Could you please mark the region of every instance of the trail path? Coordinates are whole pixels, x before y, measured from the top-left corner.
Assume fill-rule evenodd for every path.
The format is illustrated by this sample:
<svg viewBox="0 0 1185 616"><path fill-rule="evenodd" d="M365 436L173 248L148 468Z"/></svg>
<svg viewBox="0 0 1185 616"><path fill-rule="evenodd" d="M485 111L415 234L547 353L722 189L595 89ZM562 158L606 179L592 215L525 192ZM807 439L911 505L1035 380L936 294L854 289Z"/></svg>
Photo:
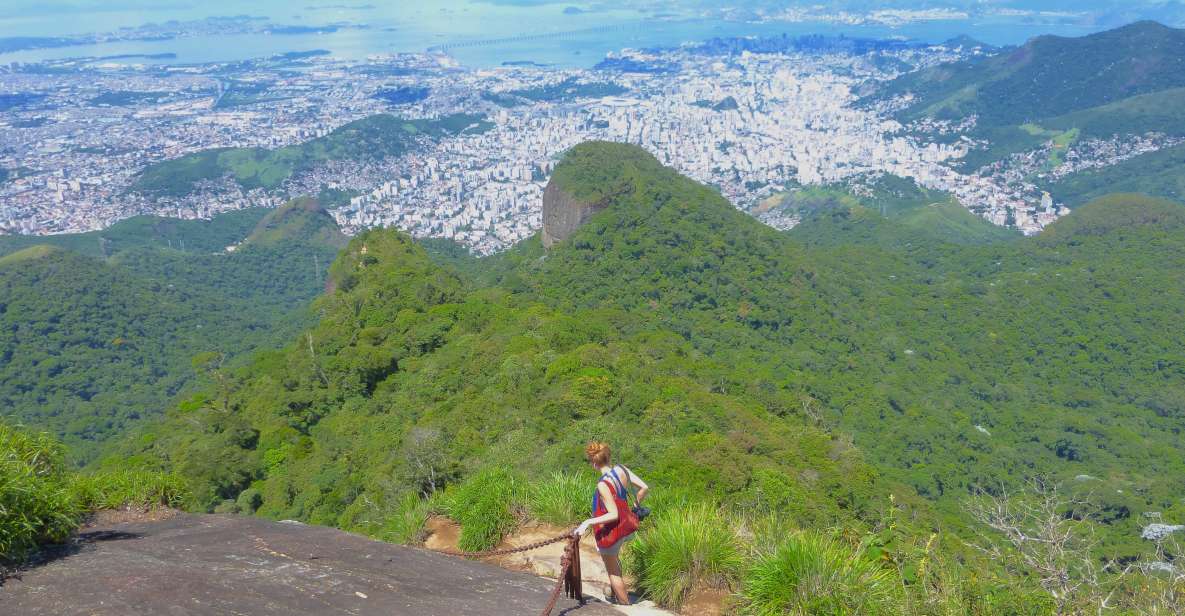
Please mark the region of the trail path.
<svg viewBox="0 0 1185 616"><path fill-rule="evenodd" d="M166 521L110 523L87 529L76 546L0 585L0 613L29 616L70 615L125 616L129 614L283 616L312 615L405 616L534 615L546 605L553 582L538 576L372 540L333 529L240 516L180 514ZM583 607L562 598L555 613L567 616L612 616L622 614L610 606L592 602Z"/></svg>
<svg viewBox="0 0 1185 616"><path fill-rule="evenodd" d="M565 546L557 543L524 553L486 559L485 562L496 564L502 568L530 573L554 579L559 573L559 562ZM607 574L602 560L596 551L592 538L588 537L581 544L581 568L585 595L601 599L607 591ZM461 527L444 518L434 517L428 520L428 537L424 547L433 550L455 551L459 549L458 542ZM498 545L499 549L515 548L553 537L565 531L563 527L547 525L536 525L517 530ZM634 605L613 607L619 613L628 616L677 616L675 613L659 608L653 602L634 598ZM719 613L711 610L694 610L685 612L697 616L712 616ZM575 611L572 616L581 616L584 611Z"/></svg>

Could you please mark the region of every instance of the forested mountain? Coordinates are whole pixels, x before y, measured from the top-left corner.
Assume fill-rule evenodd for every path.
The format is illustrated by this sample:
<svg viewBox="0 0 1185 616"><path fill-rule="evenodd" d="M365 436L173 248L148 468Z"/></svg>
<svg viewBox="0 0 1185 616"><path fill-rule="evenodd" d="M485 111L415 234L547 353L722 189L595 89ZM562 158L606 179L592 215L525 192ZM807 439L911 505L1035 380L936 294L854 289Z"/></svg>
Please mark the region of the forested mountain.
<svg viewBox="0 0 1185 616"><path fill-rule="evenodd" d="M405 494L426 494L490 465L532 471L578 468L579 443L592 437L607 437L664 489L752 510L785 512L806 523L862 523L887 493L929 500L948 528L963 527L962 501L979 489L994 490L1040 474L1096 494L1109 555L1131 557L1140 551L1138 529L1144 511L1184 518L1180 422L1185 413L1185 333L1177 327L1185 302L1185 208L1174 203L1123 195L1096 202L1055 225L1046 236L969 245L913 240L915 231L866 208L833 208L788 233L774 231L732 208L719 194L674 172L637 147L591 142L570 151L551 179L571 199L605 206L571 236L547 251L536 238L496 257L478 260L450 254L437 266L422 249L395 230L374 230L356 237L331 270L331 291L316 301L321 323L187 402L127 446L143 464L175 469L194 480L197 507L209 508L236 497L261 514L357 528L388 515Z"/></svg>
<svg viewBox="0 0 1185 616"><path fill-rule="evenodd" d="M887 174L862 179L857 187L838 184L818 187L806 187L772 196L749 211L761 220L770 220L771 216L795 216L801 220L856 209L870 208L880 215L878 219L893 219L895 233L889 231L877 237L882 242L904 233L919 243L933 242L960 244L982 244L1017 238L1019 233L1011 229L995 225L969 211L948 193L923 188L910 179ZM803 236L804 241L812 241L811 237Z"/></svg>
<svg viewBox="0 0 1185 616"><path fill-rule="evenodd" d="M882 101L901 96L912 97L898 118L906 123L922 119L949 120L957 124L973 118L974 124L967 135L987 145L973 149L964 161L967 172L1007 159L1010 155L1036 151L1049 160L1025 177L1073 208L1115 191L1137 191L1177 200L1185 199L1185 175L1181 172L1185 149L1179 138L1185 137L1185 31L1146 21L1078 38L1040 36L1020 47L988 57L941 65L903 76L883 86L869 100ZM1050 174L1076 148L1085 157L1108 163L1062 174ZM1128 153L1136 139L1151 140L1157 147L1143 145Z"/></svg>
<svg viewBox="0 0 1185 616"><path fill-rule="evenodd" d="M1035 38L1015 50L991 57L937 67L906 76L892 86L893 92L912 92L919 97L919 104L910 112L914 116L959 117L977 114L982 122L992 125L1017 125L1104 105L1134 96L1185 86L1185 31L1146 21L1079 38L1070 38L1048 35Z"/></svg>
<svg viewBox="0 0 1185 616"><path fill-rule="evenodd" d="M86 256L106 258L131 249L145 247L167 248L185 253L217 253L247 237L270 211L266 208L248 208L220 214L209 220L185 220L149 215L137 216L117 222L104 230L72 234L46 235L0 235L0 256L36 245L56 246Z"/></svg>
<svg viewBox="0 0 1185 616"><path fill-rule="evenodd" d="M259 218L260 212L235 213L207 222L172 221L145 217L99 233L43 238L55 245L35 245L0 257L0 408L5 419L53 431L69 445L76 462L93 458L105 440L123 434L136 422L161 413L199 371L211 369L255 347L273 345L306 324L305 303L324 288L325 270L344 241L333 220L312 201L299 201ZM25 244L29 239L4 237L3 246ZM210 352L204 366L191 366L192 358ZM233 253L225 247L241 242Z"/></svg>
<svg viewBox="0 0 1185 616"><path fill-rule="evenodd" d="M140 175L131 190L149 195L180 196L188 194L201 182L230 176L245 189L274 189L294 174L326 161L343 160L376 160L405 153L417 147L421 140L468 131L482 131L489 127L483 116L458 114L431 120L402 118L387 114L377 114L345 124L326 135L297 144L271 150L264 148L221 148L205 150L149 166Z"/></svg>

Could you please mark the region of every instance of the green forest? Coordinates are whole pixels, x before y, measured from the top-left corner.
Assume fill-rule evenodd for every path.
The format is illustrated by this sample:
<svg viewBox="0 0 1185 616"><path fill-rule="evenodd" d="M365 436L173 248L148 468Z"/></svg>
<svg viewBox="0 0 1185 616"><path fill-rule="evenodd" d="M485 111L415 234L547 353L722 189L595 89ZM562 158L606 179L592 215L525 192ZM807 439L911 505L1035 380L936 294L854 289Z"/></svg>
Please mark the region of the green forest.
<svg viewBox="0 0 1185 616"><path fill-rule="evenodd" d="M576 199L611 203L569 239L546 252L537 237L493 258L473 259L440 242L426 249L396 230L372 230L354 238L330 268L327 292L312 303L319 321L278 350L263 350L242 366L205 366L203 387L180 401L162 422L145 424L96 467L171 472L187 479L187 507L331 525L393 540L414 541L428 511L446 512L470 529L467 546L488 546L513 527L516 513L480 495L497 494L517 476L580 476L582 442L606 438L632 467L643 469L670 524L762 524L799 542L737 560L778 570L778 549L880 555L905 585L918 584L918 565L941 559L963 578L941 582L941 593L968 593L956 611L920 613L1065 613L1047 587L1001 561L989 566L968 544L983 527L968 510L982 498L1001 497L1040 477L1069 498L1059 520L1090 527L1089 562L1102 566L1151 558L1157 547L1139 539L1146 512L1171 520L1185 519L1180 423L1185 413L1185 344L1177 324L1185 307L1185 207L1137 195L1114 195L1085 206L1038 237L955 243L860 205L823 208L790 233L774 231L735 209L715 191L676 174L636 147L591 142L570 150L552 179ZM659 542L635 562L642 586L674 606L686 596L645 564L665 553ZM723 579L740 588L749 565L735 565ZM700 503L734 522L694 517ZM939 601L922 586L912 596L891 601Z"/></svg>
<svg viewBox="0 0 1185 616"><path fill-rule="evenodd" d="M345 241L331 218L312 201L300 201L269 213L259 210L230 213L208 221L176 221L147 217L124 221L102 232L36 238L49 243L20 248L34 238L5 236L0 244L0 263L0 417L48 430L68 444L74 464L94 460L107 440L125 434L135 423L161 414L198 374L191 360L200 353L214 353L220 362L228 362L260 346L277 346L311 320L305 304L323 289L327 267ZM239 249L229 254L225 248L236 243Z"/></svg>
<svg viewBox="0 0 1185 616"><path fill-rule="evenodd" d="M897 118L905 123L921 119L962 121L974 117L969 136L988 145L972 149L962 162L965 171L973 171L1017 153L1035 150L1050 142L1063 148L1080 140L1157 135L1165 137L1185 137L1185 31L1150 22L1139 22L1124 27L1077 38L1040 36L1017 48L1000 53L937 66L904 75L884 85L867 100L881 102L903 96L914 97ZM1137 156L1101 170L1080 171L1061 178L1027 178L1074 209L1110 193L1133 191L1180 201L1185 193L1185 177L1181 163L1182 153L1180 145ZM928 135L941 141L942 135Z"/></svg>
<svg viewBox="0 0 1185 616"><path fill-rule="evenodd" d="M151 165L141 173L130 190L148 195L177 197L190 194L200 182L215 180L229 175L244 189L274 189L294 174L318 163L336 160L370 160L399 155L415 149L421 139L432 139L443 135L486 130L489 125L481 115L458 114L430 120L401 118L387 114L378 114L347 123L328 134L302 143L272 150L264 148L221 148L202 151Z"/></svg>
<svg viewBox="0 0 1185 616"><path fill-rule="evenodd" d="M1140 195L1118 194L1094 200L1034 238L982 234L967 220L952 227L914 219L950 215L916 203L938 197L887 179L883 203L822 191L803 204L804 222L787 233L771 229L637 147L592 141L567 152L551 180L574 200L608 204L572 236L546 251L537 236L499 255L477 259L447 242L418 243L395 229L372 229L351 239L333 262L305 320L259 323L259 332L287 338L284 346L253 342L245 334L258 312L301 303L280 272L306 267L309 255L260 257L278 286L263 291L249 274L219 271L213 255L150 259L126 270L120 254L101 260L52 247L26 248L3 257L6 332L47 332L60 350L57 358L35 355L32 333L4 341L9 397L54 384L17 422L57 432L74 448L97 415L111 422L106 447L92 450L88 474L104 478L130 471L188 509L301 520L406 543L421 541L428 515L445 515L461 523L464 549L489 548L525 519L572 525L584 517L591 475L580 455L585 441L602 438L652 485L657 522L643 530L626 563L646 597L677 608L695 585L727 590L735 612L758 614L1090 614L1104 598L1122 614L1174 613L1184 590L1137 565L1176 558L1176 547L1139 538L1150 513L1171 524L1185 520L1182 426L1185 402L1185 205ZM325 248L336 237L313 202L301 201L260 221L233 256L298 244L293 236ZM40 281L61 283L94 317L45 310ZM146 390L183 381L151 404L177 399L163 417L131 421L128 411L152 416ZM1049 573L1029 565L1047 536L1063 537ZM52 395L108 402L106 412L54 402ZM205 315L214 292L245 301ZM104 376L126 351L134 377ZM70 503L71 479L46 484ZM169 253L168 247L137 246L128 255ZM240 342L239 351L210 348L218 340ZM70 357L103 353L86 368ZM109 322L137 323L139 330L108 328ZM13 364L19 354L38 357L37 364ZM153 325L174 319L188 330ZM50 525L41 541L61 535Z"/></svg>

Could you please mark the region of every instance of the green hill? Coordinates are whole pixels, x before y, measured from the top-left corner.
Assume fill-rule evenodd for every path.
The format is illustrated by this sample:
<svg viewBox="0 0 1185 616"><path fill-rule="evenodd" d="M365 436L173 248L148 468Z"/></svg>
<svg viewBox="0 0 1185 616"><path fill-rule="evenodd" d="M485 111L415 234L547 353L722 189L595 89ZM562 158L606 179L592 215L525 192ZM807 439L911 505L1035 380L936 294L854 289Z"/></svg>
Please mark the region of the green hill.
<svg viewBox="0 0 1185 616"><path fill-rule="evenodd" d="M303 305L323 288L325 272L316 270L316 263L328 264L345 241L328 215L308 202L297 202L258 220L256 213L234 214L205 223L143 218L102 233L46 238L60 246L83 246L95 251L116 250L107 260L52 246L33 246L0 258L0 416L54 432L68 444L77 462L92 460L106 440L121 435L138 422L162 412L196 375L190 359L201 352L217 352L229 359L261 346L270 346L304 324ZM232 254L223 249L234 241L226 229L240 229L239 242L255 225L271 234L266 240L249 238ZM162 246L165 239L187 238L186 252ZM190 252L196 248L214 248L218 252ZM243 220L256 220L245 232Z"/></svg>
<svg viewBox="0 0 1185 616"><path fill-rule="evenodd" d="M960 120L974 116L977 121L968 136L988 144L972 150L961 164L971 172L1016 153L1032 151L1051 143L1050 167L1061 163L1065 150L1081 140L1144 137L1152 133L1168 139L1185 135L1185 31L1150 22L1139 22L1124 27L1079 38L1037 37L1019 48L988 57L937 66L903 76L883 86L872 101L908 94L915 99L898 117L905 122L923 118ZM1055 180L1039 172L1027 178L1073 208L1113 192L1138 192L1179 200L1185 193L1182 146L1178 146L1146 153L1104 168L1083 170Z"/></svg>
<svg viewBox="0 0 1185 616"><path fill-rule="evenodd" d="M1179 145L1132 158L1108 167L1073 174L1057 182L1041 182L1047 190L1055 191L1059 198L1071 204L1083 204L1115 192L1128 193L1142 193L1179 201L1185 201L1185 145Z"/></svg>
<svg viewBox="0 0 1185 616"><path fill-rule="evenodd" d="M0 256L34 245L52 245L88 256L104 258L132 248L148 246L171 249L186 252L220 252L248 235L270 210L266 208L249 208L221 214L210 220L185 220L148 215L137 216L117 222L104 230L84 233L42 236L0 235Z"/></svg>
<svg viewBox="0 0 1185 616"><path fill-rule="evenodd" d="M561 305L544 296L481 286L431 262L424 250L396 230L375 230L356 237L331 270L331 289L314 307L323 319L283 351L266 355L236 375L227 405L212 390L181 405L166 423L141 435L133 448L193 478L198 507L209 508L249 492L260 514L360 529L390 513L404 497L447 485L491 466L529 474L584 468L577 453L588 438L612 438L621 455L676 493L758 508L775 508L818 523L867 523L892 486L881 482L856 449L801 415L800 393L736 382L735 367L709 356L677 330L615 305ZM638 148L617 148L609 159L595 152L587 164L568 164L555 172L574 190L600 194L606 186L676 191L687 200L662 212L625 202L543 260L542 265L600 254L609 266L620 265L621 251L608 245L593 249L592 242L632 242L638 234L676 216L696 230L715 221L733 223L722 242L747 251L778 250L782 236L736 211L712 191L664 169ZM523 249L538 263L539 240L532 241ZM579 283L582 290L596 285L591 277ZM655 275L670 264L653 262ZM627 287L605 277L617 292ZM663 250L663 258L678 258L673 250Z"/></svg>
<svg viewBox="0 0 1185 616"><path fill-rule="evenodd" d="M979 489L1013 486L1037 474L1069 483L1087 475L1099 504L1100 555L1132 558L1144 550L1138 538L1143 511L1183 518L1180 417L1185 416L1185 335L1176 327L1185 295L1185 236L1175 204L1124 195L1093 205L1055 225L1049 239L1020 239L983 245L868 241L882 232L915 233L905 225L862 208L839 209L784 235L738 212L713 190L676 174L636 147L592 142L571 150L552 178L566 193L607 204L573 235L547 252L535 238L501 255L480 260L449 257L463 272L433 264L422 249L394 230L372 231L356 238L331 270L331 291L315 303L322 320L281 351L262 356L227 383L186 401L127 448L146 464L176 469L193 480L199 509L226 505L365 531L397 514L404 495L431 492L495 466L530 473L580 468L579 443L606 436L659 486L733 508L781 512L802 524L869 525L886 493L930 501L913 509L925 520L932 505L947 530L967 527L962 502ZM811 245L802 241L816 224L828 224L835 239Z"/></svg>
<svg viewBox="0 0 1185 616"><path fill-rule="evenodd" d="M1167 27L1154 22L1139 22L1121 28L1078 38L1040 36L1014 50L984 59L937 67L906 76L889 86L892 93L912 92L920 99L909 113L914 116L961 117L977 114L984 125L1017 125L1116 102L1129 97L1185 86L1185 31Z"/></svg>
<svg viewBox="0 0 1185 616"><path fill-rule="evenodd" d="M294 174L321 162L337 160L375 160L400 155L417 147L422 139L431 139L467 131L484 131L489 125L482 116L459 114L431 120L408 120L386 114L379 114L345 124L327 135L298 144L272 150L261 148L225 148L206 150L152 165L143 171L129 190L155 196L182 196L190 193L198 182L217 179L229 175L245 189L274 189Z"/></svg>
<svg viewBox="0 0 1185 616"><path fill-rule="evenodd" d="M775 196L760 205L753 213L758 214L771 210L782 210L806 219L825 217L852 218L852 214L843 210L868 209L896 222L890 228L875 224L876 231L867 235L869 241L899 244L945 242L964 245L983 244L1014 239L1020 236L1013 230L994 225L966 210L950 194L921 188L913 180L884 174L861 184L859 192L848 186L809 187ZM811 234L798 233L799 238L808 243L822 243L834 238L814 225ZM854 219L868 220L863 214L855 214ZM845 242L849 237L846 232L842 236Z"/></svg>

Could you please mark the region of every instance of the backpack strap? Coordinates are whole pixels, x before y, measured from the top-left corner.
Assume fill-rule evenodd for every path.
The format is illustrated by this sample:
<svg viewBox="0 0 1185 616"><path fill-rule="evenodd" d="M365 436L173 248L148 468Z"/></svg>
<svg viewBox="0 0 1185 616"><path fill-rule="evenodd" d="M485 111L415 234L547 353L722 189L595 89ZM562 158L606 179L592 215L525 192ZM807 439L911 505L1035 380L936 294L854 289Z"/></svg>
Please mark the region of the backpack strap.
<svg viewBox="0 0 1185 616"><path fill-rule="evenodd" d="M616 486L610 481L608 474L602 476L601 480L597 484L598 488L594 490L593 505L593 511L595 512L598 506L600 499L599 485L606 482L610 489L611 493L617 494L615 493Z"/></svg>
<svg viewBox="0 0 1185 616"><path fill-rule="evenodd" d="M623 466L618 465L611 470L612 475L617 487L620 488L620 493L624 493L624 500L626 500L627 504L630 504L633 493L629 488L629 484L622 482L616 473L617 468L620 468L628 479L630 475L629 470ZM631 505L631 506L635 506L636 502ZM632 499L636 501L636 497Z"/></svg>

